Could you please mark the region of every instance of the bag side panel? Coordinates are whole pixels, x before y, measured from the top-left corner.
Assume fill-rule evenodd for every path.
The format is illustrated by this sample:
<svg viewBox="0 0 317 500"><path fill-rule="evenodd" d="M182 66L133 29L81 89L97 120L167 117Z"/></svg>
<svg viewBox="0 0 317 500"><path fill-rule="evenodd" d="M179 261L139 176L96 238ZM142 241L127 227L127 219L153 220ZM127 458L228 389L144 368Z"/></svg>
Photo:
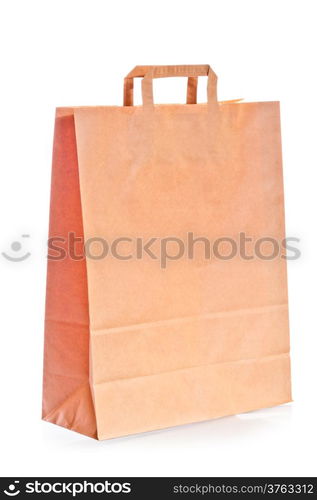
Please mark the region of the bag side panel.
<svg viewBox="0 0 317 500"><path fill-rule="evenodd" d="M92 437L96 437L96 422L89 382L89 323L86 268L83 249L83 232L75 131L72 109L58 109L56 114L53 156L49 234L50 244L47 274L47 287L46 304L43 389L43 419ZM81 240L72 245L72 234ZM52 243L58 250L52 250ZM52 238L57 238L53 243Z"/></svg>

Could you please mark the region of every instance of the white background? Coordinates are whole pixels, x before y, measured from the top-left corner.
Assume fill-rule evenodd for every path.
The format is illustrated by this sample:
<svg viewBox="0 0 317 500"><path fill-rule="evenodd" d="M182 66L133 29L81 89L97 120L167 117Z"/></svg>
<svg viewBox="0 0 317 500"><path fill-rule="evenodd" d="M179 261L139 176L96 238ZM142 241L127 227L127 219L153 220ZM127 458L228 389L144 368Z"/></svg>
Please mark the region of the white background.
<svg viewBox="0 0 317 500"><path fill-rule="evenodd" d="M9 253L12 241L22 241L21 234L31 234L22 247L33 254L23 263L10 263L0 254L1 318L1 406L0 419L1 475L74 475L99 476L133 475L221 475L316 475L317 424L316 419L316 356L317 352L316 321L316 227L317 153L316 2L312 0L231 0L106 1L102 0L1 1L0 16L1 79L0 108L0 166L0 250ZM141 435L109 441L99 442L41 421L41 386L46 263L45 241L47 234L54 107L64 105L100 105L121 104L123 76L137 64L196 64L212 64L218 76L220 100L243 97L248 100L281 100L281 111L287 224L287 235L301 237L302 259L289 263L289 285L294 403L282 407ZM184 102L185 82L165 79L155 82L155 102ZM205 98L203 86L199 97Z"/></svg>

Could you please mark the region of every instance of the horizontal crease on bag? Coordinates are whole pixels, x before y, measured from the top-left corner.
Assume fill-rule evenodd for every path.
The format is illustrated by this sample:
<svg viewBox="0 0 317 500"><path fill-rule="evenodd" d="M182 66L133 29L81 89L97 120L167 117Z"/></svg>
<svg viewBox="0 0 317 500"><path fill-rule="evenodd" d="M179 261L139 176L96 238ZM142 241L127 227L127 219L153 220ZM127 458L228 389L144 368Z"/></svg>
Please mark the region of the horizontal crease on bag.
<svg viewBox="0 0 317 500"><path fill-rule="evenodd" d="M120 331L140 329L151 327L158 327L170 324L184 323L193 321L197 321L201 319L209 319L216 318L214 319L225 317L240 316L246 314L259 314L276 310L283 309L288 310L288 304L286 303L267 306L265 306L254 308L241 309L226 311L202 314L201 315L181 317L155 321L116 327L103 327L91 328L91 332L97 335L102 335L106 333L112 333L116 331Z"/></svg>
<svg viewBox="0 0 317 500"><path fill-rule="evenodd" d="M87 383L88 372L84 377L67 375L68 374L62 374L48 370L45 370L45 376L48 375L56 376L57 377L68 378L70 379L82 381L83 383Z"/></svg>
<svg viewBox="0 0 317 500"><path fill-rule="evenodd" d="M156 377L172 373L184 371L197 370L203 368L214 366L235 364L248 363L248 364L260 362L269 362L284 357L288 359L290 356L290 351L280 353L266 356L261 356L257 358L251 358L239 359L232 361L227 361L208 363L200 365L188 367L176 368L178 369L164 371L151 374L145 374L137 376L125 377L120 378L116 377L116 378L105 381L96 382L92 382L93 386L109 384L113 383L120 382L147 377Z"/></svg>
<svg viewBox="0 0 317 500"><path fill-rule="evenodd" d="M47 318L46 317L45 322L62 324L69 325L73 325L82 328L89 328L89 323L81 323L73 322L65 320L60 320L52 318Z"/></svg>

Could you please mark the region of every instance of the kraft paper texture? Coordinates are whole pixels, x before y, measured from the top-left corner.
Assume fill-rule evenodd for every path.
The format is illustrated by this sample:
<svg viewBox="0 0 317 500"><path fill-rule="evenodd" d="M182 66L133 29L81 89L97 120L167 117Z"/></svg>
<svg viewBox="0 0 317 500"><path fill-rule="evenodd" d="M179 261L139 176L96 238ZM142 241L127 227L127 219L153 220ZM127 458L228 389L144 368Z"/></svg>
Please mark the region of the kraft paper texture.
<svg viewBox="0 0 317 500"><path fill-rule="evenodd" d="M192 259L170 260L164 270L157 261L149 258L125 260L112 258L75 260L70 257L48 262L44 368L43 419L98 439L104 439L235 414L291 401L286 261L281 258L270 260L234 258L230 260L205 259L199 251ZM234 238L243 231L253 238L268 236L280 241L284 238L284 212L279 102L217 102L216 88L217 78L208 66L184 66L136 67L125 79L124 106L58 108L56 112L49 235L68 239L71 231L83 239L103 237L110 241L123 236L148 238L172 236L183 239L188 231L214 239L224 236ZM187 104L153 105L152 79L167 76L188 76ZM196 104L197 78L208 74L207 104ZM133 77L142 77L143 105L133 106ZM76 248L83 251L83 241Z"/></svg>

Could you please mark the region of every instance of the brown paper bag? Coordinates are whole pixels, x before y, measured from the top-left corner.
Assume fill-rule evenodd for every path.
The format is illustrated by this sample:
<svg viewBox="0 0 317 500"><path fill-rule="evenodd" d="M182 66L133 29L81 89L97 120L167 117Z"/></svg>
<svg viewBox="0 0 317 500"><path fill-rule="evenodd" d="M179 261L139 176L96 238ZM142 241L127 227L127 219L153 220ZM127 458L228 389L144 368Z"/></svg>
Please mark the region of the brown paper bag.
<svg viewBox="0 0 317 500"><path fill-rule="evenodd" d="M136 67L125 79L124 106L57 108L54 140L46 314L43 414L45 420L99 439L109 438L249 411L290 401L290 377L286 262L284 256L272 254L284 238L284 220L279 108L279 102L217 102L216 76L208 65ZM153 105L152 78L170 76L188 76L187 105ZM197 76L208 75L208 103L196 104ZM142 77L143 105L133 106L133 77ZM240 251L243 238L248 240L244 255Z"/></svg>

